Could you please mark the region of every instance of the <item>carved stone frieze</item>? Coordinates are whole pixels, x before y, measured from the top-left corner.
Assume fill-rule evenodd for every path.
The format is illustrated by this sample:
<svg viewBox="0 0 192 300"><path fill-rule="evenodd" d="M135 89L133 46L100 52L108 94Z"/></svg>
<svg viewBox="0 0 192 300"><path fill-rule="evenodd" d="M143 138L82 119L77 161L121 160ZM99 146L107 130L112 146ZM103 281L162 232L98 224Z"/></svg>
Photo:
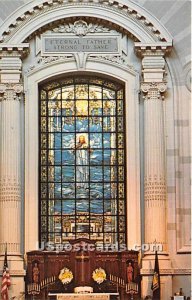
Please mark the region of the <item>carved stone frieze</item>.
<svg viewBox="0 0 192 300"><path fill-rule="evenodd" d="M122 55L107 55L103 56L105 55L96 56L90 55L90 57L95 57L93 58L107 61L119 64L120 65L126 66L130 68L128 69L134 69L134 67L128 63L127 56L125 56L122 52Z"/></svg>
<svg viewBox="0 0 192 300"><path fill-rule="evenodd" d="M23 92L23 84L19 83L3 83L1 84L0 85L0 101L14 101L12 100L20 101L21 99L21 95Z"/></svg>
<svg viewBox="0 0 192 300"><path fill-rule="evenodd" d="M26 72L27 73L28 73L36 69L45 65L58 62L69 61L75 60L75 56L73 53L72 55L60 56L59 56L39 57L36 63L32 65L30 65ZM115 63L121 66L126 67L135 72L137 72L136 71L133 66L128 63L127 58L123 55L119 56L113 55L104 55L106 56L100 55L101 56L88 55L90 56L86 58L86 62L87 61L94 59L94 61L100 60L103 61L107 61L110 63Z"/></svg>
<svg viewBox="0 0 192 300"><path fill-rule="evenodd" d="M29 67L26 72L28 73L33 70L42 66L48 64L55 62L59 62L68 61L75 58L74 57L73 55L63 55L61 56L54 56L42 57L44 56L38 57L38 58L35 64L29 66Z"/></svg>
<svg viewBox="0 0 192 300"><path fill-rule="evenodd" d="M69 24L60 25L59 27L53 29L52 31L58 33L72 33L78 36L84 36L88 34L89 33L107 33L111 30L110 29L101 25L92 23L88 24L88 23L82 20L77 20L79 21L75 21L74 24L69 23Z"/></svg>

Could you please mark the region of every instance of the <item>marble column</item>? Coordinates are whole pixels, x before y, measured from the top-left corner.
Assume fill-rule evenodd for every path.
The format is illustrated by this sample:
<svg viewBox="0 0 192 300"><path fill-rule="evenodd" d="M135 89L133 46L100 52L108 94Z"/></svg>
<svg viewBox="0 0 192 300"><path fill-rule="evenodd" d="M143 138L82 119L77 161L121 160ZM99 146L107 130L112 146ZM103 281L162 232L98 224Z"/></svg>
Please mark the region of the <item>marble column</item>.
<svg viewBox="0 0 192 300"><path fill-rule="evenodd" d="M163 102L166 89L165 74L165 60L164 58L165 52L157 47L146 47L139 47L142 55L142 75L141 90L143 94L144 102L144 205L145 212L144 213L145 234L144 239L145 243L151 245L155 243L161 244L163 252L167 251L166 220L166 173L165 150L165 136L164 119ZM153 252L152 246L149 251L149 252Z"/></svg>
<svg viewBox="0 0 192 300"><path fill-rule="evenodd" d="M21 255L21 180L21 140L20 107L20 99L23 88L22 84L18 83L5 83L0 85L1 103L1 123L0 146L1 144L0 153L0 225L0 252L4 254L5 247L5 243L7 243L7 249L9 254L14 255Z"/></svg>
<svg viewBox="0 0 192 300"><path fill-rule="evenodd" d="M22 246L21 242L23 239L22 234L23 230L22 217L22 185L21 162L21 144L22 140L21 135L21 102L23 98L23 85L21 81L21 73L22 63L20 53L11 47L8 52L5 45L5 50L1 51L0 68L0 121L1 119L0 126L0 252L1 256L0 261L0 268L2 270L5 247L7 243L8 265L10 270L12 287L9 291L9 297L19 295L19 293L25 291L24 278L25 274L23 257L22 256Z"/></svg>
<svg viewBox="0 0 192 300"><path fill-rule="evenodd" d="M156 249L158 250L159 263L161 278L161 299L168 299L172 289L171 264L167 250L167 231L166 233L167 221L166 213L167 207L166 167L165 147L166 139L164 121L164 101L166 101L165 65L165 61L164 57L166 53L167 49L170 45L142 45L138 44L138 49L142 58L142 76L141 89L144 100L144 211L144 225L145 229L144 242L148 244L149 250L143 253L142 266L141 272L142 278L142 297L152 293L151 289L151 285L155 260L155 244L161 247ZM162 276L165 271L166 277Z"/></svg>
<svg viewBox="0 0 192 300"><path fill-rule="evenodd" d="M162 245L164 251L166 251L166 182L165 151L165 141L163 103L163 94L166 89L166 84L163 82L143 82L141 85L142 92L144 93L144 190L145 212L145 243L152 244L155 242Z"/></svg>

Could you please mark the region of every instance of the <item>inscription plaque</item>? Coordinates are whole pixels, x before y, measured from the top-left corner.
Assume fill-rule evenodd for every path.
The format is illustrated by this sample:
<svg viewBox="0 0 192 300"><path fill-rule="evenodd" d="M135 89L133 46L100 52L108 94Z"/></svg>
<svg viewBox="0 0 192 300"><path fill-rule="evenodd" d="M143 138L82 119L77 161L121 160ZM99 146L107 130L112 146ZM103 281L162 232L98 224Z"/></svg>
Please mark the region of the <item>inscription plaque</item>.
<svg viewBox="0 0 192 300"><path fill-rule="evenodd" d="M42 38L43 43L42 44L42 51L44 55L49 54L58 53L56 54L65 53L75 53L79 52L98 53L114 53L116 54L120 52L119 47L119 36L112 36L108 35L104 36L95 36L78 37L62 35L57 35L51 34L53 35L44 35Z"/></svg>

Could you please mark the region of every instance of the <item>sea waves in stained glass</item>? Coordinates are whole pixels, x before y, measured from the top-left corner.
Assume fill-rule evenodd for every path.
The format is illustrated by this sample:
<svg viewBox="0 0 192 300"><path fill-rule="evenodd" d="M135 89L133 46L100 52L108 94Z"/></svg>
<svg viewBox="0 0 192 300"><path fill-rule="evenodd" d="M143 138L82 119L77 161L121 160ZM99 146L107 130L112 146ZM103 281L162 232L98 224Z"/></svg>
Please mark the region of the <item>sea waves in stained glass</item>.
<svg viewBox="0 0 192 300"><path fill-rule="evenodd" d="M40 122L41 134L41 173L40 177L41 187L41 215L48 214L48 224L42 218L42 238L43 240L46 227L49 238L56 241L58 237L62 240L78 237L89 237L101 242L118 242L118 219L121 214L121 223L125 220L125 201L123 192L124 188L124 151L123 96L122 87L101 79L91 79L86 80L82 79L74 79L74 85L71 79L55 83L49 83L41 93L42 97L40 110L41 116ZM121 230L125 237L125 228L121 225ZM65 81L67 85L62 85Z"/></svg>

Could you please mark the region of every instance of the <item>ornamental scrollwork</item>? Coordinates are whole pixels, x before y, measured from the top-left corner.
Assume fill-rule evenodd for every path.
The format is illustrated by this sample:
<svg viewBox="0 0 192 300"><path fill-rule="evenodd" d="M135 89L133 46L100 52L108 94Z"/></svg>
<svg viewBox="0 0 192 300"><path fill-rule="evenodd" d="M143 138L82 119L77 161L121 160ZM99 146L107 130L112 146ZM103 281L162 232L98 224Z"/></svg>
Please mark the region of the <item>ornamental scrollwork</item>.
<svg viewBox="0 0 192 300"><path fill-rule="evenodd" d="M144 97L142 97L146 100L149 100L164 99L164 95L163 97L162 92L163 94L166 90L167 86L166 82L144 82L142 83L141 84L141 90L144 94Z"/></svg>
<svg viewBox="0 0 192 300"><path fill-rule="evenodd" d="M82 20L77 20L79 21L75 21L74 24L69 23L69 24L60 25L59 27L53 29L52 31L58 33L72 33L78 36L84 36L88 34L89 33L105 33L110 31L110 29L101 25L95 24L89 23L91 24L86 24L88 23Z"/></svg>
<svg viewBox="0 0 192 300"><path fill-rule="evenodd" d="M21 99L21 97L20 97L23 92L23 84L19 83L3 83L5 84L0 84L0 101L9 101L13 100L20 101Z"/></svg>
<svg viewBox="0 0 192 300"><path fill-rule="evenodd" d="M143 93L147 93L151 90L156 90L160 92L161 93L165 92L167 87L166 82L145 82L141 83L141 89Z"/></svg>

